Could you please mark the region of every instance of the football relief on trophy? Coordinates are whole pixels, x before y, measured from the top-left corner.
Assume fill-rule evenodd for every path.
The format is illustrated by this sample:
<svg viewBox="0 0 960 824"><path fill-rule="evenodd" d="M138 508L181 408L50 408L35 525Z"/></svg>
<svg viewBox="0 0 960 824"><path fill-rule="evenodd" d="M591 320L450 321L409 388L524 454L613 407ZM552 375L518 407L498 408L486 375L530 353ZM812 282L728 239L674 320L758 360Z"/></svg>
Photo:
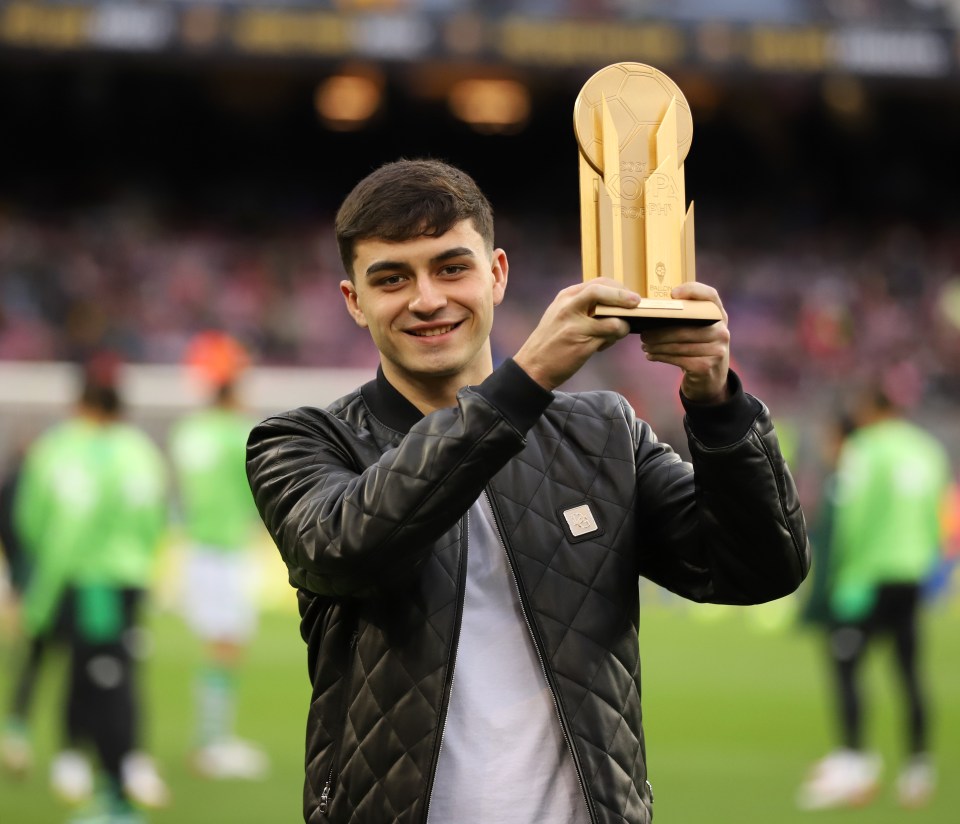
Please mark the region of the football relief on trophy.
<svg viewBox="0 0 960 824"><path fill-rule="evenodd" d="M583 86L574 105L574 130L579 149L579 170L582 249L584 280L607 275L642 296L639 307L631 310L599 306L595 314L625 317L634 332L665 325L711 324L721 318L719 307L711 301L671 299L672 287L695 279L694 217L693 204L686 208L683 165L692 141L693 124L689 106L679 87L664 73L643 63L615 63L596 72Z"/></svg>

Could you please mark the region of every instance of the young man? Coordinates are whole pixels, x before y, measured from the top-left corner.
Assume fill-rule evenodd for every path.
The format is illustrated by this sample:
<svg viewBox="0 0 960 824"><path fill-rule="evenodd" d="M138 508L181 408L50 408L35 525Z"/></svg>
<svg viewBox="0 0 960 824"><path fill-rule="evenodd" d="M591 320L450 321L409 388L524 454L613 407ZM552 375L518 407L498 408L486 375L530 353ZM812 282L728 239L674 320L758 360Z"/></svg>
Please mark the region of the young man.
<svg viewBox="0 0 960 824"><path fill-rule="evenodd" d="M177 420L170 433L170 450L184 530L189 546L185 562L183 610L187 623L203 644L203 660L197 677L196 748L191 757L192 768L201 776L213 779L263 779L269 766L266 754L257 746L235 736L234 725L238 674L246 648L257 627L257 608L252 589L252 541L259 523L244 471L244 449L252 424L240 407L235 385L238 368L212 386L212 403Z"/></svg>
<svg viewBox="0 0 960 824"><path fill-rule="evenodd" d="M103 800L75 821L140 822L130 802L159 808L169 802L169 792L149 757L138 749L141 732L136 678L138 610L151 581L154 559L166 527L166 474L161 453L145 433L122 420L122 406L116 383L116 364L111 356L100 356L89 364L76 414L39 437L28 450L15 498L14 518L27 553L31 556L31 572L23 600L24 628L32 638L43 634L57 617L65 622L70 656L65 722L69 742L90 749L99 761L105 780ZM54 789L69 802L80 803L93 792L94 783L86 754L78 749L61 752L51 767Z"/></svg>
<svg viewBox="0 0 960 824"><path fill-rule="evenodd" d="M905 758L897 780L898 802L907 809L926 805L935 790L935 771L930 751L928 706L921 678L919 616L924 585L936 567L945 538L942 522L951 476L948 454L935 438L908 420L878 381L858 395L853 414L857 429L845 440L839 456L826 574L830 656L835 675L840 747L816 763L799 791L798 804L807 809L861 806L873 799L879 789L881 765L879 757L866 748L859 668L869 645L879 636L890 636L905 701L906 739Z"/></svg>
<svg viewBox="0 0 960 824"><path fill-rule="evenodd" d="M400 161L378 169L358 184L341 206L335 228L348 279L340 284L348 311L370 333L382 360L377 378L323 410L305 408L268 419L250 433L247 470L258 506L297 587L313 691L308 727L304 813L306 822L564 822L649 822L653 798L646 772L639 689L638 575L695 600L749 603L780 597L797 588L809 566L804 521L766 409L729 373L727 324L643 334L646 358L680 366L694 466L684 464L614 392L567 394L554 391L593 355L628 334L626 321L592 317L595 305L635 306L639 298L606 278L562 290L516 355L494 369L489 338L495 306L503 299L509 273L506 252L494 246L491 207L470 176L439 161ZM718 302L714 289L688 283L675 296Z"/></svg>

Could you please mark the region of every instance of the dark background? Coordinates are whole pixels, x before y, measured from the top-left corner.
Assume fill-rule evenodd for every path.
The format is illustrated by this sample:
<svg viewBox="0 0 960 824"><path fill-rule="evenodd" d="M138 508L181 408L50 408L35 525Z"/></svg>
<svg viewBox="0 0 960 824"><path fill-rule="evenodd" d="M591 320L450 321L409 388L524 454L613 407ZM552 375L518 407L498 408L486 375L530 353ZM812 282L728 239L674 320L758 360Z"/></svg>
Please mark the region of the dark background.
<svg viewBox="0 0 960 824"><path fill-rule="evenodd" d="M315 87L329 69L315 65L222 61L165 61L99 57L47 59L37 56L0 57L0 111L2 115L0 196L28 209L65 210L108 199L133 189L149 191L175 217L216 214L257 224L331 210L362 173L399 156L439 155L472 171L499 210L548 210L564 221L576 219L576 148L572 127L573 101L591 69L524 75L532 92L532 116L525 129L514 135L480 135L453 117L443 100L422 98L401 65L385 65L386 103L365 130L339 134L320 124L311 103ZM680 70L671 76L687 91L694 118L694 140L686 162L687 193L701 208L735 215L781 216L784 221L817 223L852 216L865 221L903 216L940 224L957 219L956 187L960 179L960 83L881 79L863 80L865 104L861 113L848 117L829 109L822 94L823 78L739 76L717 77Z"/></svg>

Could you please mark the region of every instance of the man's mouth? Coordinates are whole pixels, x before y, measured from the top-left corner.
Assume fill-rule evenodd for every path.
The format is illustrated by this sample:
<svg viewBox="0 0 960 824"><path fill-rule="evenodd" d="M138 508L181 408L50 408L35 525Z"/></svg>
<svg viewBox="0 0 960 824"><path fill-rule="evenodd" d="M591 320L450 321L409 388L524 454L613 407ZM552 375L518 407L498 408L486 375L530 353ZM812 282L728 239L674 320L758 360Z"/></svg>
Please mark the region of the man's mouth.
<svg viewBox="0 0 960 824"><path fill-rule="evenodd" d="M445 334L451 331L461 324L458 323L450 324L444 326L440 326L427 329L408 330L409 334L419 337L432 337Z"/></svg>

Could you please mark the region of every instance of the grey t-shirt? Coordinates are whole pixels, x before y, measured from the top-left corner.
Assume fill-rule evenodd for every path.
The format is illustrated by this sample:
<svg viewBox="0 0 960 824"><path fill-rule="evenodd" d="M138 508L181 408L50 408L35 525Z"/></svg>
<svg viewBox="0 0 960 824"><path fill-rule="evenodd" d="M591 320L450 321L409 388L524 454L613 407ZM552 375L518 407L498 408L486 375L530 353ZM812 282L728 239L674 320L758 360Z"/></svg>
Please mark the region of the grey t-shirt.
<svg viewBox="0 0 960 824"><path fill-rule="evenodd" d="M484 494L470 509L468 519L467 580L455 669L428 820L430 824L588 824L589 817L570 751L562 734L557 710L520 606L518 590L502 544L495 531L489 502Z"/></svg>

